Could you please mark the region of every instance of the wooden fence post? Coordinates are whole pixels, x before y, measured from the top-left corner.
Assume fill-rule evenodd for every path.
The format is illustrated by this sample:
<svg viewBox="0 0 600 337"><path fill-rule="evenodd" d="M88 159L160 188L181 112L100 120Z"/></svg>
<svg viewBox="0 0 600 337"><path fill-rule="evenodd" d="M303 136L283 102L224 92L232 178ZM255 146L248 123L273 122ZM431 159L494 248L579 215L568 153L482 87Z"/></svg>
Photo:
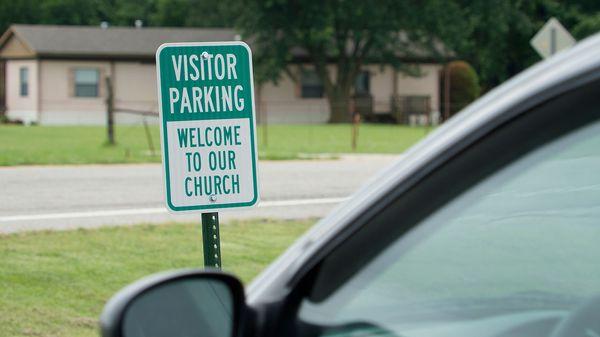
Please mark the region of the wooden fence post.
<svg viewBox="0 0 600 337"><path fill-rule="evenodd" d="M106 97L107 116L107 141L109 145L115 145L114 130L114 96L113 89L111 79L108 75L106 78L107 98Z"/></svg>

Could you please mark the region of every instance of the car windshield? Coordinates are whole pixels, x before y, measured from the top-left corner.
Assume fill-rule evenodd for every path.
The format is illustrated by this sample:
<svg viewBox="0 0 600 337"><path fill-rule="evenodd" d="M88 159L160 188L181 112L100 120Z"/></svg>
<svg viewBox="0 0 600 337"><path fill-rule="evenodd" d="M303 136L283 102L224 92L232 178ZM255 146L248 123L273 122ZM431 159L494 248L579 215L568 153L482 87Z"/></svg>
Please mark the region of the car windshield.
<svg viewBox="0 0 600 337"><path fill-rule="evenodd" d="M600 294L600 164L600 123L596 122L573 132L524 156L485 179L428 217L412 231L398 239L322 301L304 300L299 316L303 321L326 326L365 322L402 336L522 336L547 336L559 321L586 301L594 301Z"/></svg>

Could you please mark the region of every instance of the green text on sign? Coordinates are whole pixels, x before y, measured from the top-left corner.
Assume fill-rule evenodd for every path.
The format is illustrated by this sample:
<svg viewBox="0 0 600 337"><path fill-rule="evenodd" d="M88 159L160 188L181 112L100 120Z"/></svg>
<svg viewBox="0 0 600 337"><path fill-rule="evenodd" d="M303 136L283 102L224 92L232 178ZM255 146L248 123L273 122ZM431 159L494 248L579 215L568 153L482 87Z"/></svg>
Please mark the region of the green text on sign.
<svg viewBox="0 0 600 337"><path fill-rule="evenodd" d="M252 63L250 50L244 42L214 42L206 43L163 44L158 50L156 56L164 173L167 207L173 211L210 210L253 206L258 202L257 161Z"/></svg>

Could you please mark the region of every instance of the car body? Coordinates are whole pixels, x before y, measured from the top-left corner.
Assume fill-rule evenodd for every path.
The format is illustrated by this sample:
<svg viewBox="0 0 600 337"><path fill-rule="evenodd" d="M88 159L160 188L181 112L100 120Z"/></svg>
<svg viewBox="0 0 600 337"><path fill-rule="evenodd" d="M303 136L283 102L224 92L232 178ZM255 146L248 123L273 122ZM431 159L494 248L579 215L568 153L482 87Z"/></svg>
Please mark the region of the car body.
<svg viewBox="0 0 600 337"><path fill-rule="evenodd" d="M600 238L600 35L595 35L572 48L536 65L490 92L444 124L373 179L309 231L254 280L247 289L241 316L232 334L242 336L478 336L600 336L600 265L600 250L594 248ZM124 312L127 300L113 301L103 320L107 337L121 328L108 318ZM134 287L137 291L129 291L129 300L148 287Z"/></svg>

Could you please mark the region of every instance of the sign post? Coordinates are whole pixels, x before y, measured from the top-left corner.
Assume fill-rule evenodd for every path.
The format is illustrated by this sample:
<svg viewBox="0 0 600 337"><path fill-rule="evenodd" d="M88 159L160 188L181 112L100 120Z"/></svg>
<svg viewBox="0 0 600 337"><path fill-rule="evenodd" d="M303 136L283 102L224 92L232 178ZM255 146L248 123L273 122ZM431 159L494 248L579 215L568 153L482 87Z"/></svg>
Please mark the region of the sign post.
<svg viewBox="0 0 600 337"><path fill-rule="evenodd" d="M218 212L212 212L210 213L202 213L202 231L203 241L204 261L204 265L208 267L220 269L221 265L220 238Z"/></svg>
<svg viewBox="0 0 600 337"><path fill-rule="evenodd" d="M158 48L156 55L158 96L160 117L163 172L167 208L173 212L201 212L205 267L221 268L220 236L218 210L255 206L259 202L257 162L256 125L251 50L244 42L231 42L187 43L167 43Z"/></svg>

